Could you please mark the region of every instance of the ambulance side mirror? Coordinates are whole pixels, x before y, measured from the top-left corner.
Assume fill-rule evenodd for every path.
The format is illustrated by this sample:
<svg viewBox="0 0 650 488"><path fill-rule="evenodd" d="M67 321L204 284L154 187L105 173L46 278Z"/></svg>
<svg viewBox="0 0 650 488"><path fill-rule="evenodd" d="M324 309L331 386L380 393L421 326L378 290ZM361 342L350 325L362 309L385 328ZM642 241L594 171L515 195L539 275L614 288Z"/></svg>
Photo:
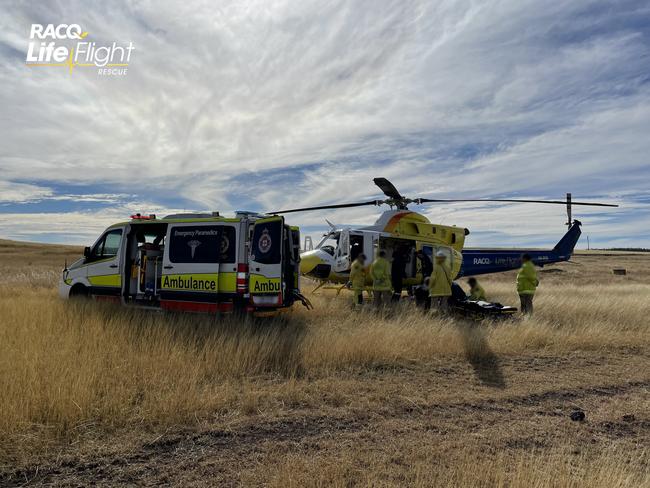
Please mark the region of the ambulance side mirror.
<svg viewBox="0 0 650 488"><path fill-rule="evenodd" d="M87 246L87 247L84 248L84 250L83 254L85 258L86 258L90 257L91 253L91 248Z"/></svg>

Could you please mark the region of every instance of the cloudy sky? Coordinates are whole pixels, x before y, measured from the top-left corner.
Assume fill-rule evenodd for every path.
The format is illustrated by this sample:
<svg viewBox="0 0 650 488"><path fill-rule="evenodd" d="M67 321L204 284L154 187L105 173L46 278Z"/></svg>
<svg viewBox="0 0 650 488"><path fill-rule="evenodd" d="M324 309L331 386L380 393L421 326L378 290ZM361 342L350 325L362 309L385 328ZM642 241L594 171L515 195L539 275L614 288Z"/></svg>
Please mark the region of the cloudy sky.
<svg viewBox="0 0 650 488"><path fill-rule="evenodd" d="M0 23L0 237L36 241L82 243L90 242L105 226L137 211L161 214L181 210L260 211L380 197L371 179L381 175L392 180L404 195L435 198L520 197L560 198L570 190L576 199L620 203L621 209L575 209L593 246L650 246L650 4L646 1L383 1L174 1L48 2L3 0ZM469 227L471 245L542 245L554 243L564 231L565 214L562 206L486 205L421 206L432 221ZM25 62L31 24L78 23L96 43L133 42L135 48L126 76L99 76L94 68L29 67ZM370 224L381 213L377 207L296 215L289 219L315 237L325 226L324 217L341 224Z"/></svg>

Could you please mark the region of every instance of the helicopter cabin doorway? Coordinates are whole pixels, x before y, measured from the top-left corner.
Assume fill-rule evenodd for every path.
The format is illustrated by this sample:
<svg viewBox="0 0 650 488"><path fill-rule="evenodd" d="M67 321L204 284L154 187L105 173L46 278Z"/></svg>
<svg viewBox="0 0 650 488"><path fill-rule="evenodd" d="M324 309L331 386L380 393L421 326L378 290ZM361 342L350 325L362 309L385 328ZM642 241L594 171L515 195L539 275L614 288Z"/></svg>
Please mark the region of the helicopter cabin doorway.
<svg viewBox="0 0 650 488"><path fill-rule="evenodd" d="M417 272L417 259L415 255L416 249L416 241L406 239L390 238L379 238L378 249L386 251L386 258L392 263L394 263L396 259L404 263L404 280L412 280L416 278Z"/></svg>
<svg viewBox="0 0 650 488"><path fill-rule="evenodd" d="M364 249L364 237L362 233L357 234L351 233L350 238L350 253L351 261L353 261L361 254L366 252Z"/></svg>
<svg viewBox="0 0 650 488"><path fill-rule="evenodd" d="M371 257L372 244L369 239L364 239L364 232L351 231L347 228L336 234L336 246L331 250L335 259L334 271L341 273L349 271L352 263L361 253L365 254L367 258ZM327 246L323 246L322 250L326 250Z"/></svg>

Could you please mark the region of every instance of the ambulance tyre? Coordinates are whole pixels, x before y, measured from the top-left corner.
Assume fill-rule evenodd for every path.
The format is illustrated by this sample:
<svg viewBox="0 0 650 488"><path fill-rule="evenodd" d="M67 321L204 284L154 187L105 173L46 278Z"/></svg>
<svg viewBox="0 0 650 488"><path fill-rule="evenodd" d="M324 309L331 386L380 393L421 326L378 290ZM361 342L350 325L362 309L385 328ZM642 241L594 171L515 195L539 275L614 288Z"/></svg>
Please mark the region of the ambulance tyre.
<svg viewBox="0 0 650 488"><path fill-rule="evenodd" d="M87 287L82 284L78 283L74 285L70 291L69 296L71 298L88 298L89 294L89 291Z"/></svg>

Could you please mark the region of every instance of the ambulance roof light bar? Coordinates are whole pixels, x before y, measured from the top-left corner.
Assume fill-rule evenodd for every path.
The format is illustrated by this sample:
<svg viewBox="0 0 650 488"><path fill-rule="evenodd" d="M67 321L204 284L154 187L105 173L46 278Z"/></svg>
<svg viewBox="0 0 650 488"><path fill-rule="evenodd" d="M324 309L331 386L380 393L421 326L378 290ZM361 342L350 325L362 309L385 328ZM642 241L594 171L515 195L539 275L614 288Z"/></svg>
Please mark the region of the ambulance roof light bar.
<svg viewBox="0 0 650 488"><path fill-rule="evenodd" d="M132 215L129 217L133 220L153 220L157 219L155 214L143 215L139 213L137 213Z"/></svg>

